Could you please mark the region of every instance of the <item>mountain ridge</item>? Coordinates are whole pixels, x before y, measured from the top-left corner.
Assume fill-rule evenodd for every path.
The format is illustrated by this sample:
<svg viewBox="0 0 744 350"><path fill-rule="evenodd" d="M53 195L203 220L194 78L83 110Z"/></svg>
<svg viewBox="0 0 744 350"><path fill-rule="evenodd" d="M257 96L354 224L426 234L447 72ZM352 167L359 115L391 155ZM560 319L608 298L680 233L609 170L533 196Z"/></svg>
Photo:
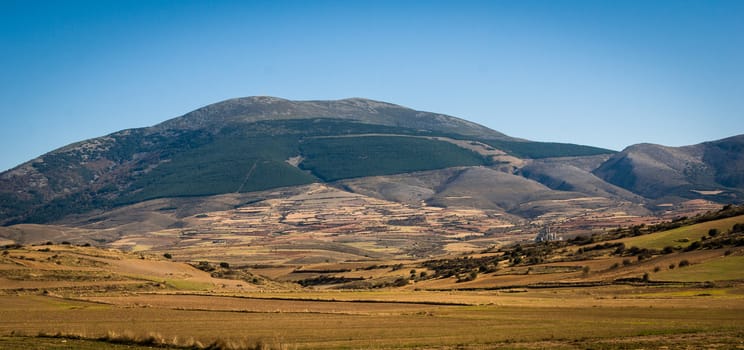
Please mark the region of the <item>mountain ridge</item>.
<svg viewBox="0 0 744 350"><path fill-rule="evenodd" d="M679 178L678 170L687 158L701 164L712 163L700 177L728 184L726 195L709 197L722 202L741 200L740 152L743 136L680 148L641 145L618 152L589 146L531 141L515 138L466 120L442 114L419 111L390 103L359 98L330 101L292 101L267 95L223 100L150 127L128 129L61 147L0 174L0 224L54 222L68 215L103 210L158 198L204 196L257 191L315 183L325 183L459 167L476 167L459 180L457 192L480 198L472 201L450 199L442 183L420 186L386 186L380 198L415 198L408 191L429 195L429 200L440 205L475 206L479 205L529 216L542 215L556 209L555 200L573 201L572 208L594 208L574 204L579 196L602 197L598 203L629 202L639 205L664 198L662 191L677 191L671 185L651 194L644 186L634 186L638 177L654 178L640 168L626 166L633 159L644 159L666 171L673 170L669 181ZM499 197L503 190L476 190L480 186L493 188L513 186L526 190L540 188L540 195L510 194L505 201ZM521 199L534 201L540 209L522 207ZM354 181L358 189L379 189L374 185L365 185ZM678 198L707 198L686 193ZM713 192L713 186L693 189Z"/></svg>
<svg viewBox="0 0 744 350"><path fill-rule="evenodd" d="M663 200L669 197L696 198L695 191L711 193L718 191L722 192L714 195L725 202L726 195L741 199L743 179L741 172L744 167L744 134L718 140L705 142L699 144L679 147L671 147L648 143L632 145L614 155L599 167L593 171L594 174L608 182L649 198L656 200Z"/></svg>

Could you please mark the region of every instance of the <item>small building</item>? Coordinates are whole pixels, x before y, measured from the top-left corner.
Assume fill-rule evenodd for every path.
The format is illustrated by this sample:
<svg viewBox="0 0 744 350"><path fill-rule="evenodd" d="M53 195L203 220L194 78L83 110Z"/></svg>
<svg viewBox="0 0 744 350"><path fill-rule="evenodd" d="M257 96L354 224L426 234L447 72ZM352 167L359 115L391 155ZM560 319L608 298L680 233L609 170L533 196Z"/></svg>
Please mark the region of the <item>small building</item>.
<svg viewBox="0 0 744 350"><path fill-rule="evenodd" d="M535 239L535 242L543 242L558 241L562 241L563 237L559 235L556 231L552 230L549 225L545 225L538 233Z"/></svg>

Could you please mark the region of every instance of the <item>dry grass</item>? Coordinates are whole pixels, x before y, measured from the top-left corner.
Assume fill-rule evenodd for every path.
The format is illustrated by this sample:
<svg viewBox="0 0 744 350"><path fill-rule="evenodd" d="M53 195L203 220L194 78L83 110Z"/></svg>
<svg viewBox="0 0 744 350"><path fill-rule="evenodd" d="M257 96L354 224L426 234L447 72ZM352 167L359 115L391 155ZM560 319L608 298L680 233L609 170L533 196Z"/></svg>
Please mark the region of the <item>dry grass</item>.
<svg viewBox="0 0 744 350"><path fill-rule="evenodd" d="M452 299L463 298L491 303L475 303L471 306L443 306L422 304L370 303L321 301L251 300L204 296L157 296L151 304L136 303L148 300L148 296L122 298L117 305L105 305L40 296L0 297L0 308L3 312L0 335L12 332L84 335L86 339L102 339L112 342L120 338L166 345L191 346L191 341L206 345L221 341L232 341L250 347L259 344L274 344L305 349L365 348L445 348L463 345L489 347L500 344L553 342L564 344L591 339L607 342L617 339L652 335L662 337L684 334L719 334L730 335L742 332L744 304L741 295L733 293L712 297L683 296L679 297L636 295L637 290L624 287L603 288L560 291L543 290L520 293L503 293L463 292L449 293ZM378 299L395 298L392 293L375 296L372 291L357 295L349 293L326 293L329 299L347 297ZM425 293L417 297L426 300L445 300L447 293ZM416 292L403 292L404 298L415 298ZM245 308L250 303L260 305L260 309Z"/></svg>
<svg viewBox="0 0 744 350"><path fill-rule="evenodd" d="M54 341L66 340L84 349L124 346L139 349L148 347L234 349L295 348L308 349L373 348L385 349L408 348L468 349L491 348L635 348L668 343L689 346L723 340L724 347L736 347L735 341L744 331L744 287L737 281L742 251L734 249L730 256L722 259L723 250L708 250L662 255L611 270L609 265L625 258L594 255L585 260L510 267L504 263L496 272L482 274L472 282L456 283L455 278L425 279L402 287L373 290L332 290L327 287L275 290L256 285L251 288L237 288L242 281L216 279L192 266L159 258L139 259L139 255L102 251L98 256L94 248L49 246L50 251L41 251L39 247L11 250L0 262L4 274L18 273L36 281L0 279L0 348L24 349L36 339L52 348ZM546 282L613 281L618 278L637 276L681 259L689 259L692 265L672 271L684 277L709 274L712 268L728 281L709 288L681 284L656 286L611 284L595 287L528 288L524 286ZM413 259L346 263L324 262L303 265L307 275L338 271L329 275L387 278L427 270ZM110 289L112 282L145 284L150 288ZM274 276L300 275L285 267L266 267ZM86 275L80 281L59 281L59 276ZM103 272L117 275L117 282L99 278ZM25 283L36 283L36 288L17 288ZM661 280L661 272L651 274L652 280ZM579 270L582 266L591 266L590 274ZM453 288L484 288L469 291ZM499 290L490 288L515 286Z"/></svg>
<svg viewBox="0 0 744 350"><path fill-rule="evenodd" d="M280 350L288 349L289 347L283 344L275 342L259 341L250 341L246 339L219 339L206 344L192 337L184 338L177 336L170 338L166 338L159 333L153 332L149 332L146 334L136 334L130 331L120 332L112 331L108 331L105 335L101 336L88 335L84 333L49 333L41 332L35 337L40 338L69 339L72 340L91 340L101 343L125 345L152 348L164 348L198 350L269 350L273 349Z"/></svg>

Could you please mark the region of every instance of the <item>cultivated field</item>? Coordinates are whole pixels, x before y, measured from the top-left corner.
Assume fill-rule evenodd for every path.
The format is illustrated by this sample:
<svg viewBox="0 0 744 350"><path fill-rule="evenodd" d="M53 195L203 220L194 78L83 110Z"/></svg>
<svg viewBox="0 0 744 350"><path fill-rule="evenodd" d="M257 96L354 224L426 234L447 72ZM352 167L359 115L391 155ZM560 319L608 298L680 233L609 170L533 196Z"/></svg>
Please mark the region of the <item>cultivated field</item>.
<svg viewBox="0 0 744 350"><path fill-rule="evenodd" d="M172 256L161 251L125 251L70 244L9 245L0 251L0 349L141 349L155 347L181 349L538 349L664 349L683 348L729 349L744 348L744 237L741 231L744 215L698 222L680 223L681 227L657 231L653 228L619 230L611 234L537 244L503 245L469 250L460 245L437 256L414 258L384 252L362 259L343 258L348 246L337 246L337 258L264 264L258 253L256 261L230 261L232 247L224 244L221 257L217 248L204 250L211 258ZM363 242L352 242L348 244L371 253L380 247ZM666 247L685 236L687 245ZM311 242L294 242L303 249L311 247ZM255 244L251 249L272 249Z"/></svg>
<svg viewBox="0 0 744 350"><path fill-rule="evenodd" d="M304 300L300 301L276 300L269 294L260 299L217 296L151 295L94 298L95 303L44 296L7 296L0 298L4 318L0 327L5 343L33 344L37 339L26 338L25 342L17 335L56 334L79 335L91 338L113 335L144 336L153 333L158 340L177 345L208 344L217 340L247 347L331 349L336 348L555 348L580 349L595 344L600 348L656 346L682 344L689 346L717 344L724 349L740 346L743 332L741 325L744 306L741 289L714 290L716 295L703 291L689 296L656 295L666 290L643 289L632 292L600 288L577 291L506 293L482 293L456 292L455 297L473 301L470 305L438 305L450 299L443 295L409 295L422 302L360 302L375 294L360 295L357 302ZM486 304L474 303L478 300L492 301ZM335 294L327 294L326 300L335 298ZM352 294L340 297L358 299Z"/></svg>

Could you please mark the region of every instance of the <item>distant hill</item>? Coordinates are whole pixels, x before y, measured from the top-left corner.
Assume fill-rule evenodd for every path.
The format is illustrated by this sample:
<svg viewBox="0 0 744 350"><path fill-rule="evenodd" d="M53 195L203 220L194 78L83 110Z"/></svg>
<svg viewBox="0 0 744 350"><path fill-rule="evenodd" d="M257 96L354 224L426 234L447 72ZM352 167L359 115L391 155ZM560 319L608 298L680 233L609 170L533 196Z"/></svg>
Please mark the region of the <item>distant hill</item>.
<svg viewBox="0 0 744 350"><path fill-rule="evenodd" d="M678 198L711 198L724 202L742 200L744 181L744 134L720 140L682 147L669 147L651 144L640 144L631 146L611 157L593 172L598 177L608 182L645 197L660 201Z"/></svg>
<svg viewBox="0 0 744 350"><path fill-rule="evenodd" d="M97 211L156 198L242 193L282 187L378 175L396 174L461 166L488 166L505 162L469 146L466 142L519 158L540 158L562 156L581 156L613 153L604 149L578 145L533 142L514 138L466 120L440 114L418 111L388 103L356 98L334 101L293 101L272 97L246 97L219 102L151 127L125 130L101 137L75 143L53 151L0 174L0 224L50 222L70 214Z"/></svg>
<svg viewBox="0 0 744 350"><path fill-rule="evenodd" d="M293 101L272 97L248 97L221 101L151 127L125 130L62 147L0 174L0 224L51 223L77 213L75 222L116 208L160 198L198 197L246 193L322 182L377 198L415 205L424 200L428 205L476 208L494 210L525 218L574 214L599 208L622 207L621 211L645 212L644 205L670 203L699 198L725 203L741 202L744 184L743 136L678 148L646 144L632 146L619 153L590 146L522 140L456 117L415 110L393 104L358 98L330 101Z"/></svg>

